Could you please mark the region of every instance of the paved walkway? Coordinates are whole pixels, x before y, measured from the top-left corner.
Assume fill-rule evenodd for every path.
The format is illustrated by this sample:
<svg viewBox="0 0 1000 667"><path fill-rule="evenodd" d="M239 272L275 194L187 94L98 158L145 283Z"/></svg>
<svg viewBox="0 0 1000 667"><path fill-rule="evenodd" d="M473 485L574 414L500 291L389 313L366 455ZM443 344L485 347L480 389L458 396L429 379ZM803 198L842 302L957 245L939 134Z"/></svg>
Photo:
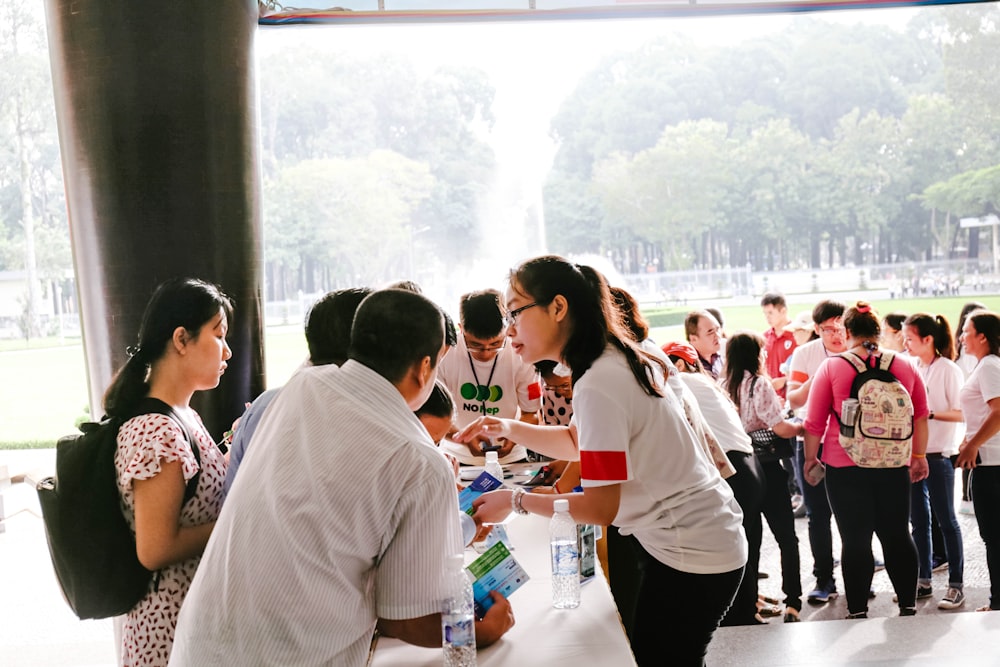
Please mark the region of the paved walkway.
<svg viewBox="0 0 1000 667"><path fill-rule="evenodd" d="M974 516L960 515L966 550L965 584L968 603L961 611L941 612L935 606L947 586L947 572L933 573L934 598L918 601L918 623L906 623L914 619L898 619L890 581L884 572L876 573L873 584L878 596L870 603L870 621L815 623L843 619L847 610L843 596L820 608L804 604L802 616L804 623L786 626L775 618L768 627L720 629L712 646L710 664L750 665L847 664L858 662L858 641L874 647L870 658L880 664L942 664L940 657L906 658L925 654L931 641L919 642L920 633L929 633L940 639L943 633L949 637L947 645L979 660L964 658L962 664L1000 664L995 647L985 655L977 652L983 631L990 637L1000 637L1000 614L983 614L972 611L987 602L989 581L982 544ZM111 621L78 621L63 601L51 568L34 488L26 484L0 485L4 505L0 536L0 666L9 667L111 667L116 663ZM10 474L35 471L45 474L54 468L54 450L0 452L0 467L6 465ZM760 568L771 576L759 582L761 591L780 599L779 552L766 527ZM806 593L812 588L811 561L805 519L796 519L802 563L802 586ZM875 650L888 645L894 660ZM812 650L821 645L829 648L824 654ZM842 589L842 577L838 567L837 577Z"/></svg>

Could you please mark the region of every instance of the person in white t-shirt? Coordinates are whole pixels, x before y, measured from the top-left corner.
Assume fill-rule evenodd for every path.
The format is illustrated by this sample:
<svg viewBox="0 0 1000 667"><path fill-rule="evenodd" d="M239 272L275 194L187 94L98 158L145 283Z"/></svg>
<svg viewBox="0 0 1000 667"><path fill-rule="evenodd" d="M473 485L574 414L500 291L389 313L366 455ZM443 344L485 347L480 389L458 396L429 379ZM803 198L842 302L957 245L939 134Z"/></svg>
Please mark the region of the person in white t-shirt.
<svg viewBox="0 0 1000 667"><path fill-rule="evenodd" d="M964 378L961 370L953 361L955 350L949 323L943 316L918 313L908 317L902 326L903 342L906 350L915 360L927 392L928 414L927 478L911 484L911 511L912 535L918 551L918 580L917 599L932 595L932 554L931 525L932 509L940 527L949 569L949 587L944 597L938 604L939 609L952 610L963 606L964 554L962 532L955 513L955 469L950 457L957 453L960 425L964 420L961 409L960 392Z"/></svg>
<svg viewBox="0 0 1000 667"><path fill-rule="evenodd" d="M401 290L380 290L363 300L353 322L348 362L299 370L266 410L254 438L254 448L230 492L180 614L170 665L366 665L374 631L425 647L441 647L440 577L446 558L463 551L453 473L413 411L424 403L434 386L437 365L446 348L442 312L425 297ZM514 624L510 606L500 593L492 592L494 604L475 628L480 647L495 642Z"/></svg>
<svg viewBox="0 0 1000 667"><path fill-rule="evenodd" d="M971 470L970 489L980 534L986 546L986 558L991 582L990 603L977 610L982 611L1000 610L1000 355L1000 315L985 311L973 311L964 322L961 339L964 348L979 361L961 390L961 404L966 423L966 434L955 465L965 470Z"/></svg>
<svg viewBox="0 0 1000 667"><path fill-rule="evenodd" d="M812 314L813 326L818 338L796 348L790 360L786 395L790 406L800 416L804 415L812 378L826 358L846 351L846 331L843 324L843 317L846 307L843 303L830 300L822 300L814 307ZM816 587L806 595L810 604L821 605L838 596L834 572L833 542L831 522L832 513L826 493L825 482L821 481L815 486L805 483L802 476L804 457L803 443L799 438L796 448L796 472L802 492L808 519L808 533L813 562L813 573L816 579Z"/></svg>
<svg viewBox="0 0 1000 667"><path fill-rule="evenodd" d="M509 419L482 417L455 436L462 441L481 435L510 436L553 458L580 459L583 492L559 495L525 494L523 489L499 490L477 498L476 511L486 523L504 519L511 511L551 516L554 499L568 499L571 514L578 523L613 524L635 540L641 580L630 640L638 665L702 664L710 639L734 597L747 559L747 542L741 525L742 514L733 494L696 438L673 391L665 387L665 363L642 350L621 327L605 279L591 267L577 265L554 255L528 260L511 273L506 303L511 349L529 363L553 359L573 370L574 414L571 426L534 426Z"/></svg>
<svg viewBox="0 0 1000 667"><path fill-rule="evenodd" d="M507 347L507 335L500 292L491 289L465 294L460 299L460 333L457 347L450 352L441 363L439 377L452 393L456 402L456 425L460 429L484 414L504 418L516 418L531 424L538 424L538 413L541 408L541 381L533 365L525 363ZM477 438L464 445L444 439L440 449L466 465L481 465L485 463L484 446L496 445L501 464L525 460L527 452L524 447L507 438L498 438L492 442L487 438Z"/></svg>

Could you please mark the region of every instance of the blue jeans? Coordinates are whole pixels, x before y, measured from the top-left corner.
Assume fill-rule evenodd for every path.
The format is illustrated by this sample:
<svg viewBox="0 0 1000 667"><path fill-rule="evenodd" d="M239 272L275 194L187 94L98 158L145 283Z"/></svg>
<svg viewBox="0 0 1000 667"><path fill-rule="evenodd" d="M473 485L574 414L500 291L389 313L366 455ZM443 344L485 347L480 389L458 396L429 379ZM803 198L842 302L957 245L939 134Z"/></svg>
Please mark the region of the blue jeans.
<svg viewBox="0 0 1000 667"><path fill-rule="evenodd" d="M925 480L911 485L911 512L912 534L918 553L918 585L930 586L932 553L931 538L931 510L937 519L944 539L949 568L949 587L959 589L963 588L964 558L962 535L954 509L955 472L951 459L928 453L927 459L929 474Z"/></svg>
<svg viewBox="0 0 1000 667"><path fill-rule="evenodd" d="M827 496L825 479L814 487L802 479L802 470L804 463L803 441L798 439L796 449L796 472L799 479L808 519L808 535L814 564L813 571L818 587L834 580L834 564L831 522L832 514Z"/></svg>
<svg viewBox="0 0 1000 667"><path fill-rule="evenodd" d="M978 466L971 472L970 489L980 533L986 547L987 563L991 585L990 608L994 610L1000 610L1000 466Z"/></svg>

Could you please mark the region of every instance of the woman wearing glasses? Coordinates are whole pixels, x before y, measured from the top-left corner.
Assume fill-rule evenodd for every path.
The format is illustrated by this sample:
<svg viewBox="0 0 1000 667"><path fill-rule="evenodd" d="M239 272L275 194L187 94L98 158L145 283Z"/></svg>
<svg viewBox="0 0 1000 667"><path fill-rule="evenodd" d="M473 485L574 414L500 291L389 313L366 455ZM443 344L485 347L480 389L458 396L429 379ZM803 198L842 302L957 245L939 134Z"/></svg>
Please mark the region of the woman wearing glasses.
<svg viewBox="0 0 1000 667"><path fill-rule="evenodd" d="M747 557L747 544L741 526L741 513L731 491L698 444L674 393L665 387L665 364L641 350L621 327L604 278L590 267L578 266L554 255L528 260L511 273L507 295L510 347L528 363L554 359L573 371L574 417L569 427L532 426L507 419L480 418L456 437L464 440L478 435L508 436L554 458L580 459L583 493L560 495L525 494L522 489L496 491L477 499L477 513L485 523L501 520L512 511L550 516L554 499L568 498L572 515L579 523L612 524L633 539L639 558L640 586L631 641L639 665L661 665L668 654L672 664L701 665L712 635L736 593ZM682 600L690 604L672 604L670 600Z"/></svg>

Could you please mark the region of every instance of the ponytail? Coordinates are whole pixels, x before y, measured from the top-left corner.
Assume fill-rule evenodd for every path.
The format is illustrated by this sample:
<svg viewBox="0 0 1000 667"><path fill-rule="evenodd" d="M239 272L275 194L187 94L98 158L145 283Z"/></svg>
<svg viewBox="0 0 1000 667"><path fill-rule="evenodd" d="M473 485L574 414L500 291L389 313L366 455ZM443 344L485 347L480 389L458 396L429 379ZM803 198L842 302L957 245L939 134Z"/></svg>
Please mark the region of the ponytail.
<svg viewBox="0 0 1000 667"><path fill-rule="evenodd" d="M903 325L913 328L921 338L932 336L935 352L940 356L952 360L956 359L956 353L954 341L949 323L943 315L933 316L927 313L916 313L907 318Z"/></svg>
<svg viewBox="0 0 1000 667"><path fill-rule="evenodd" d="M559 294L566 299L572 320L572 329L561 353L563 360L571 369L574 384L604 352L607 345L611 344L623 353L636 380L648 395L663 396L663 391L656 379L654 365L658 366L665 375L668 371L664 362L641 349L623 327L621 315L614 306L608 285L602 274L590 267L571 263L559 256L549 255L528 260L512 271L509 277L512 289L543 305L549 304Z"/></svg>

